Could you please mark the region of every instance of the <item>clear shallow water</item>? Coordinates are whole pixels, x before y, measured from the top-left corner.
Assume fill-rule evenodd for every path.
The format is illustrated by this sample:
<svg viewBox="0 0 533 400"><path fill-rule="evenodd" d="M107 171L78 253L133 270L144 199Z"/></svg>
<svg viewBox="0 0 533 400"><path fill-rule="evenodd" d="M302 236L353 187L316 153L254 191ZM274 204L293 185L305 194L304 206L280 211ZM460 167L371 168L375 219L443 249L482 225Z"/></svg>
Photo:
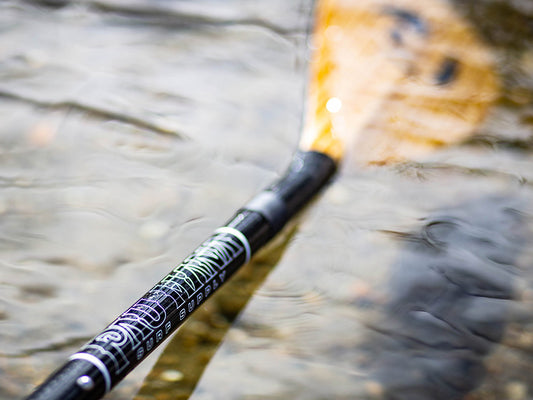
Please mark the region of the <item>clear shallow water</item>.
<svg viewBox="0 0 533 400"><path fill-rule="evenodd" d="M126 11L120 2L86 2L51 9L28 2L4 2L0 5L1 93L0 286L0 398L11 399L26 393L68 355L96 333L185 256L240 205L283 170L298 140L305 77L304 44L311 3L296 2L131 2ZM378 356L390 354L415 360L393 333L404 320L383 317L403 301L401 289L417 293L422 284L416 277L402 281L394 273L409 277L411 264L423 273L435 259L416 247L429 220L455 218L464 221L429 234L438 242L452 241L442 259L466 274L459 254L474 252L484 266L502 258L513 268L502 268L518 295L505 302L505 323L480 309L464 308L503 326L503 337L492 338L479 359L489 370L474 398L526 398L531 391L529 379L531 258L531 142L533 74L529 2L485 2L455 5L477 25L496 55L504 86L501 97L475 138L463 145L438 151L415 163L361 170L346 166L336 181L307 214L279 263L226 338L192 398L287 398L331 398L352 397L363 388L382 390L366 381L380 376L393 377L396 370L384 368ZM108 398L131 398L150 363ZM505 288L490 280L494 273L481 282L503 293ZM434 342L416 351L431 354ZM413 372L426 364L413 362ZM413 382L428 382L415 376Z"/></svg>
<svg viewBox="0 0 533 400"><path fill-rule="evenodd" d="M267 7L237 2L224 6L211 2L168 2L151 5L147 2L130 2L126 9L118 2L66 2L65 7L51 8L35 2L1 2L0 7L1 47L0 210L0 317L0 399L21 398L73 351L98 332L175 265L283 167L297 142L303 80L300 76L299 45L307 20L299 12L301 4L272 3ZM131 398L134 388L127 384L110 397ZM129 380L139 386L143 373ZM161 9L145 15L145 9Z"/></svg>

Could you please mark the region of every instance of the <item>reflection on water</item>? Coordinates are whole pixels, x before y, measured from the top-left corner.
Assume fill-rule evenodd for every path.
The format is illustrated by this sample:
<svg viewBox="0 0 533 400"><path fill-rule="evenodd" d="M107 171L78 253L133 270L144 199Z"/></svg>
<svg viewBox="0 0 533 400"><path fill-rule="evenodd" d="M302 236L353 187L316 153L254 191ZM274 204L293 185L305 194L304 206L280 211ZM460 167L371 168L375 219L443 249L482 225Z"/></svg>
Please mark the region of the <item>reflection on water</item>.
<svg viewBox="0 0 533 400"><path fill-rule="evenodd" d="M43 1L0 2L0 266L0 399L20 398L67 356L128 306L285 166L298 140L304 67L301 56L311 1L130 1ZM306 215L277 266L229 332L192 398L329 398L452 399L476 387L468 399L528 399L533 391L531 297L533 286L531 242L533 164L531 160L533 79L532 11L528 0L449 1L480 30L497 60L503 90L486 123L476 128L475 137L462 145L436 151L415 162L358 170L346 166L338 179ZM169 372L157 384L166 389L194 376L208 360L188 350L213 344L208 328L225 329L240 306L231 305L231 294L207 314L179 339L189 353L173 355L199 365ZM149 365L108 399L129 399ZM457 74L453 60L436 71L441 83Z"/></svg>
<svg viewBox="0 0 533 400"><path fill-rule="evenodd" d="M386 399L459 399L482 383L485 376L484 359L495 345L501 342L507 324L533 318L533 312L517 302L523 297L524 283L519 276L521 265L517 262L525 252L531 252L527 243L533 239L531 228L531 215L526 217L521 206L507 198L481 198L453 208L440 210L437 214L424 219L424 225L419 232L401 234L405 247L401 250L397 261L391 267L390 281L386 287L387 299L376 320L370 324L371 333L367 342L362 347L361 368L380 384L375 387Z"/></svg>

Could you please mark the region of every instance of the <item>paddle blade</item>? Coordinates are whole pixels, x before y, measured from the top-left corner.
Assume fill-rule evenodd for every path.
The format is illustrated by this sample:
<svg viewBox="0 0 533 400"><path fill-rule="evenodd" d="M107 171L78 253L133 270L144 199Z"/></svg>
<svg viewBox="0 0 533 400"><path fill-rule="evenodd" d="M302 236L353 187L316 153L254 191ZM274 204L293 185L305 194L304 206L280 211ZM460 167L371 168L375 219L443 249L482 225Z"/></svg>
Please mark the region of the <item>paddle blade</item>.
<svg viewBox="0 0 533 400"><path fill-rule="evenodd" d="M486 115L487 110L498 94L498 84L490 52L476 36L470 26L443 1L421 2L414 0L323 0L318 3L315 29L312 39L313 50L310 68L311 75L306 118L301 148L322 152L337 160L349 154L350 158L361 164L383 164L417 157L440 146L459 142L470 136Z"/></svg>

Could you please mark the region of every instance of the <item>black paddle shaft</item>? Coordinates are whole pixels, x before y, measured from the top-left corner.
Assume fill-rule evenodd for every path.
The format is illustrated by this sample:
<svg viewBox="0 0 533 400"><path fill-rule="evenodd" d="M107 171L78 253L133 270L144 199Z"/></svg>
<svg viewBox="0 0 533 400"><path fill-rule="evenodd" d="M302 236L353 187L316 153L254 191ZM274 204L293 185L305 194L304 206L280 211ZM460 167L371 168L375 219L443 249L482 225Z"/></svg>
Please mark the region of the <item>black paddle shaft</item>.
<svg viewBox="0 0 533 400"><path fill-rule="evenodd" d="M167 337L181 325L188 316L216 290L241 266L247 263L252 255L282 229L288 220L308 203L329 180L336 170L336 163L323 153L309 151L297 153L285 175L273 185L258 195L235 215L226 226L218 229L187 258L99 334L76 353L29 396L28 400L48 400L99 399L120 381Z"/></svg>

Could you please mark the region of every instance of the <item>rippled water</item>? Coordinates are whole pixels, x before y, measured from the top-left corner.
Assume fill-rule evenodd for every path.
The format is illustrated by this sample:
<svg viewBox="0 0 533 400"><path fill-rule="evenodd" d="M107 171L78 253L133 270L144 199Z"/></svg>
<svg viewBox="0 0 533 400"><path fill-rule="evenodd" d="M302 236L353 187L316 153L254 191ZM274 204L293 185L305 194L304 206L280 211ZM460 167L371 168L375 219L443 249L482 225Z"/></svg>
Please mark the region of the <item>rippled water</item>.
<svg viewBox="0 0 533 400"><path fill-rule="evenodd" d="M310 20L311 1L129 1L50 1L0 2L0 277L0 399L20 398L169 270L250 197L283 170L298 142L305 74L305 36ZM469 399L526 399L533 394L531 349L532 229L531 150L533 117L533 10L528 0L454 2L456 10L470 19L495 55L503 89L487 120L466 143L433 152L417 162L361 169L346 165L333 185L305 215L277 265L228 334L192 398L350 398L395 393L410 399L451 398L479 385ZM150 362L108 398L129 399L150 367ZM189 370L179 370L158 383L169 395ZM429 369L438 380L426 378Z"/></svg>
<svg viewBox="0 0 533 400"><path fill-rule="evenodd" d="M155 283L253 194L272 179L290 157L298 138L303 80L299 44L304 35L308 11L305 4L278 2L227 2L127 2L34 2L6 1L0 3L0 111L2 123L0 130L0 273L2 277L0 296L0 399L18 398L27 392L69 354L104 327L120 312ZM133 388L126 386L110 397L131 398ZM130 382L142 381L142 374Z"/></svg>

